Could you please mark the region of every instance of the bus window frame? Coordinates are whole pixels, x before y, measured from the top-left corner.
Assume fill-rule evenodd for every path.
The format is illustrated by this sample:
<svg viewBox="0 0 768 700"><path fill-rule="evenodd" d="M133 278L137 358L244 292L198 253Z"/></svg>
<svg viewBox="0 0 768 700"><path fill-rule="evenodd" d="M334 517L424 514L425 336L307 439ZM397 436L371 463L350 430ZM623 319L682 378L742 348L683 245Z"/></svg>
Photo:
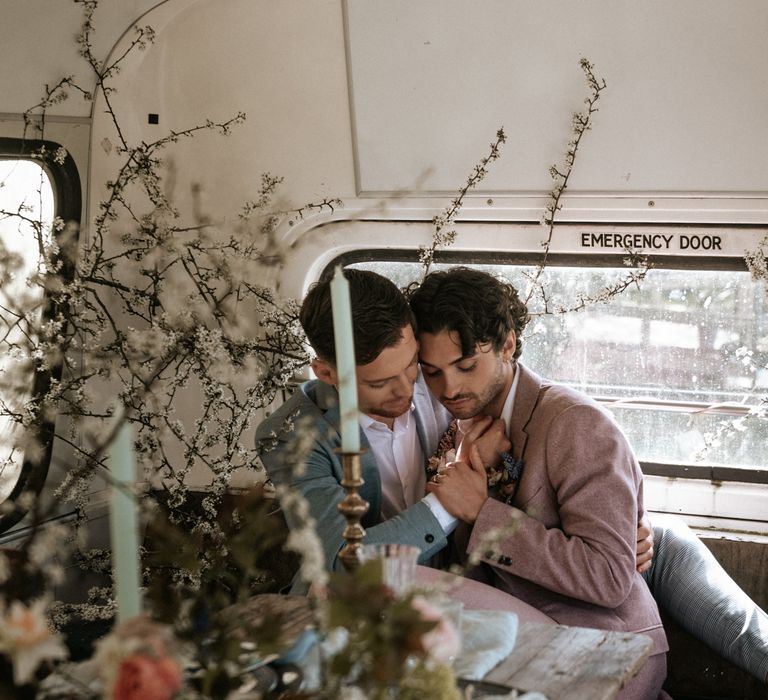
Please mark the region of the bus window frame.
<svg viewBox="0 0 768 700"><path fill-rule="evenodd" d="M79 233L82 211L82 193L80 176L74 160L68 151L61 162L56 162L51 158L43 159L38 155L43 147L46 153L52 154L62 148L62 144L42 139L24 139L0 137L0 160L22 160L31 161L41 166L48 178L53 192L54 207L53 216L75 224ZM6 532L24 518L28 511L17 503L23 494L40 495L49 473L55 432L55 421L46 420L39 425L37 437L43 447L39 461L35 462L24 456L19 476L5 503L14 503L14 508L0 516L0 533ZM30 396L44 395L50 387L52 380L60 380L62 373L62 364L58 363L48 371L36 373ZM43 320L52 318L55 313L54 306L47 294L44 298ZM69 280L74 277L74 266L67 265L61 271Z"/></svg>
<svg viewBox="0 0 768 700"><path fill-rule="evenodd" d="M700 463L665 463L654 461L639 461L644 474L672 479L686 479L705 480L715 483L730 482L768 485L768 468L719 465ZM541 253L513 251L489 251L443 250L435 253L434 262L452 265L493 264L535 266L541 262ZM749 271L743 257L727 256L681 256L648 254L646 259L654 269ZM345 266L353 263L374 262L419 262L419 250L396 248L381 249L366 248L344 252L333 258L324 268L323 274L327 274L338 265ZM587 264L591 267L605 267L622 268L627 254L599 254L549 253L546 265L553 267L572 267ZM626 405L622 407L643 410L656 406L665 407L670 402L658 401L655 405L650 401L641 406ZM603 404L616 403L616 399L594 398ZM733 416L743 415L743 411L733 410ZM697 229L707 228L698 224ZM728 409L721 409L725 413L729 413Z"/></svg>

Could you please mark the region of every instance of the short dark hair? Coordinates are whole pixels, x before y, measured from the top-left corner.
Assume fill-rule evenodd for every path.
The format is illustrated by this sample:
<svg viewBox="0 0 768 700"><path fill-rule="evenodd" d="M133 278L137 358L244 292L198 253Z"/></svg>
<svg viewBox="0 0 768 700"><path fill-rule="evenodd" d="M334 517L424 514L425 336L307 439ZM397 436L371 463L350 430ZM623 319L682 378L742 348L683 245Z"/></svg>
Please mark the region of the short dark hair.
<svg viewBox="0 0 768 700"><path fill-rule="evenodd" d="M413 316L406 298L394 283L386 278L370 271L346 268L343 272L349 282L350 290L354 344L356 363L362 365L372 362L386 348L397 344L402 337L403 328L407 325L414 326ZM308 292L300 308L299 320L313 349L319 358L335 365L336 360L330 284L334 271L330 270Z"/></svg>
<svg viewBox="0 0 768 700"><path fill-rule="evenodd" d="M500 351L511 330L515 331L516 343L514 358L518 358L522 350L522 332L530 319L528 309L512 285L484 272L466 267L458 267L447 270L430 273L410 294L410 304L415 317L418 332L438 333L446 330L457 332L460 338L462 353L465 357L475 353L477 344L491 343L495 351Z"/></svg>

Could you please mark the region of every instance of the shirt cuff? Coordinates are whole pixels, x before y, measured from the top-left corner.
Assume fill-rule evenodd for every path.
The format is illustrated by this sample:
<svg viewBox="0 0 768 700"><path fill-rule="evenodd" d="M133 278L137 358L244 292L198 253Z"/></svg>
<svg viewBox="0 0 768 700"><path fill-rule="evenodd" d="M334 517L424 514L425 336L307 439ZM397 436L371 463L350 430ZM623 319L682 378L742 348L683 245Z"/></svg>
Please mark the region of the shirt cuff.
<svg viewBox="0 0 768 700"><path fill-rule="evenodd" d="M434 493L429 493L421 499L430 509L447 536L457 527L459 521L444 508Z"/></svg>

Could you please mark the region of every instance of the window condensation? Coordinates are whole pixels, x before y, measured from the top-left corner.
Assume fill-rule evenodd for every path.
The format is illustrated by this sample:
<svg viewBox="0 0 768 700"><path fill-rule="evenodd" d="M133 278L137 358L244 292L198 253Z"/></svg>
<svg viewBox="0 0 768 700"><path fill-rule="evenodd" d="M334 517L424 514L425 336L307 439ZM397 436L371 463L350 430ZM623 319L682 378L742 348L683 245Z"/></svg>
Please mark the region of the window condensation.
<svg viewBox="0 0 768 700"><path fill-rule="evenodd" d="M544 377L571 385L605 402L623 428L641 461L765 468L765 446L768 442L768 420L748 414L761 408L768 398L768 312L765 288L745 271L651 269L639 285L632 285L607 303L591 304L583 311L564 313L542 313L541 301L531 301L532 319L524 335L522 361ZM576 306L581 297L592 297L626 276L626 268L549 266L544 273L550 308ZM372 261L353 265L384 274L402 287L421 277L421 266L417 263ZM535 267L471 264L478 268L507 279L519 289L524 289ZM434 265L435 271L452 265Z"/></svg>
<svg viewBox="0 0 768 700"><path fill-rule="evenodd" d="M0 215L0 273L4 281L0 289L0 336L4 340L0 354L0 398L7 412L17 413L30 397L33 379L23 357L13 351L14 344L22 338L23 329L15 325L14 309L21 305L34 304L42 310L43 298L41 287L27 285L27 278L37 270L39 258L39 241L32 222L39 222L44 236L49 236L53 220L54 198L50 181L46 173L37 163L26 160L0 160L0 212L7 212ZM18 444L20 436L13 421L5 415L0 415L0 504L9 496L19 477L23 461L23 446Z"/></svg>

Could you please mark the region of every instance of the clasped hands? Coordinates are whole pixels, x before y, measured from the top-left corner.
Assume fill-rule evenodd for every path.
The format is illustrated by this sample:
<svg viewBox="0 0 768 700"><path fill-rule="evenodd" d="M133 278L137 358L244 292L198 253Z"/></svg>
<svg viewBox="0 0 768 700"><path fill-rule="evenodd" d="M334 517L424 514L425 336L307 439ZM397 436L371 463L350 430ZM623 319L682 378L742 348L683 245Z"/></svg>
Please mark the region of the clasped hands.
<svg viewBox="0 0 768 700"><path fill-rule="evenodd" d="M443 506L451 515L469 524L473 524L488 497L487 468L498 466L501 460L501 453L511 449L511 444L506 435L504 421L483 415L473 420L468 430L462 434L456 452L456 460L449 463L427 483L426 490L436 495ZM654 551L653 529L645 514L638 524L636 548L636 569L639 574L651 568Z"/></svg>
<svg viewBox="0 0 768 700"><path fill-rule="evenodd" d="M503 421L489 416L483 416L473 420L466 431L462 435L456 450L456 460L450 462L427 483L427 492L435 494L445 509L453 516L469 524L473 524L488 496L487 467L496 466L501 460L501 452L510 450L511 444L507 437Z"/></svg>

